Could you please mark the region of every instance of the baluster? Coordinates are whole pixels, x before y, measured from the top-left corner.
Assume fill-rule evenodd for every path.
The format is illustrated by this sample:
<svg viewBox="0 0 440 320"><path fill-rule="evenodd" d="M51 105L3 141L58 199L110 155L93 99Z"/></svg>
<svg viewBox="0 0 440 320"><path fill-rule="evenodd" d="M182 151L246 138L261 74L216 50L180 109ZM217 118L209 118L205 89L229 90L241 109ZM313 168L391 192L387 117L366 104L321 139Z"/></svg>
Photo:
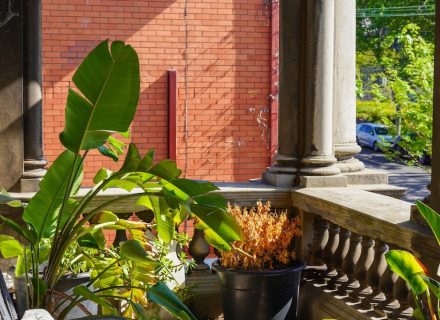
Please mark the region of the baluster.
<svg viewBox="0 0 440 320"><path fill-rule="evenodd" d="M350 245L349 250L346 257L343 262L342 269L344 273L347 277L347 281L341 288L342 291L347 293L347 294L351 293L356 286L352 286L356 281L354 274L355 269L356 265L359 260L361 251L361 247L362 235L352 232L350 239Z"/></svg>
<svg viewBox="0 0 440 320"><path fill-rule="evenodd" d="M354 289L351 295L355 301L360 302L367 295L371 293L371 289L367 283L367 272L371 266L374 253L374 242L370 237L363 236L361 244L361 252L360 257L356 265L354 275L358 283L357 285L351 284Z"/></svg>
<svg viewBox="0 0 440 320"><path fill-rule="evenodd" d="M393 293L393 289L398 277L388 266L385 271L380 280L380 287L385 296L385 301L379 304L379 308L387 315L392 314L399 306L398 301L394 298Z"/></svg>
<svg viewBox="0 0 440 320"><path fill-rule="evenodd" d="M399 307L393 312L393 316L398 317L402 317L400 316L406 317L410 316L412 313L412 309L409 304L408 301L408 295L411 294L411 293L408 286L405 281L402 278L398 277L393 288L393 295L395 299L399 302Z"/></svg>
<svg viewBox="0 0 440 320"><path fill-rule="evenodd" d="M195 229L193 237L189 245L188 251L191 256L197 264L196 270L209 270L209 266L204 262L205 258L209 255L210 247L208 243L205 239L203 230Z"/></svg>
<svg viewBox="0 0 440 320"><path fill-rule="evenodd" d="M351 233L350 231L344 228L340 228L339 241L338 246L333 256L332 264L336 271L336 276L331 279L329 283L328 287L333 290L338 288L343 282L347 281L346 277L342 270L343 261L347 254L349 249L350 241L349 241Z"/></svg>
<svg viewBox="0 0 440 320"><path fill-rule="evenodd" d="M311 260L311 265L316 266L321 266L325 263L322 258L323 250L327 242L328 238L329 221L325 220L320 217L316 217L313 224L314 230L314 237L312 250L311 257L310 262Z"/></svg>
<svg viewBox="0 0 440 320"><path fill-rule="evenodd" d="M380 287L380 280L386 269L387 265L385 258L385 253L389 251L388 245L381 240L376 238L374 249L374 259L372 264L367 273L367 282L371 288L372 292L368 299L365 299L365 305L369 308L373 308L379 304L379 303L384 302L386 298Z"/></svg>
<svg viewBox="0 0 440 320"><path fill-rule="evenodd" d="M329 229L329 238L327 244L325 248L322 256L325 263L327 267L327 270L324 282L327 281L327 282L333 277L337 275L337 273L332 263L333 257L337 249L339 241L339 237L340 229L339 225L335 224L332 223L330 228Z"/></svg>

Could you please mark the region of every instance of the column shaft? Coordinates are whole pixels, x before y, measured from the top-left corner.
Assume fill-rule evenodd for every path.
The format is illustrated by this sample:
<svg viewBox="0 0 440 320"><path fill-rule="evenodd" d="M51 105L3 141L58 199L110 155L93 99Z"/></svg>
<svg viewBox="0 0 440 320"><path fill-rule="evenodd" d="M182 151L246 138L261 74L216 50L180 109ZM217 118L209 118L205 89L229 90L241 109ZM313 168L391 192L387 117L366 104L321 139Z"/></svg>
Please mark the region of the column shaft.
<svg viewBox="0 0 440 320"><path fill-rule="evenodd" d="M47 163L43 157L42 117L42 35L41 0L35 0L33 1L26 1L23 8L24 20L24 54L23 61L24 69L23 73L24 81L24 94L23 105L24 127L24 170L23 177L21 181L21 192L27 192L36 191L38 188L38 184L45 173L44 167Z"/></svg>
<svg viewBox="0 0 440 320"><path fill-rule="evenodd" d="M339 174L340 170L333 165L336 161L333 150L333 59L334 37L334 0L316 0L312 1L307 1L307 30L303 31L307 33L307 50L305 58L306 60L306 73L305 86L306 94L305 105L302 106L303 110L305 129L302 133L302 139L304 139L304 155L301 161L301 171L303 175L318 175L322 176Z"/></svg>
<svg viewBox="0 0 440 320"><path fill-rule="evenodd" d="M343 172L361 171L364 167L363 163L352 157L362 150L356 143L356 85L355 81L356 75L356 0L335 0L335 21L334 60L333 105L334 111L333 126L335 150L335 155L338 161L336 165Z"/></svg>

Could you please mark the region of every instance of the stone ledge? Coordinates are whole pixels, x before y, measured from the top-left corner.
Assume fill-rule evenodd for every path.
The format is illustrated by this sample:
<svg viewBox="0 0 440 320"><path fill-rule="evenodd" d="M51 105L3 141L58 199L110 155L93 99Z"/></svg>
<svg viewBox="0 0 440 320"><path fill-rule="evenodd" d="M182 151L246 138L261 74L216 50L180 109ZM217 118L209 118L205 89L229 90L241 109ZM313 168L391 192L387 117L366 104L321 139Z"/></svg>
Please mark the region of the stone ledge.
<svg viewBox="0 0 440 320"><path fill-rule="evenodd" d="M315 214L353 232L371 237L373 239L380 239L389 244L394 244L401 248L415 252L417 256L422 257L426 260L440 261L440 255L437 242L433 235L427 232L425 228L410 221L411 203L403 201L379 194L353 188L308 188L306 189L292 190L292 201L295 207L303 211L304 215Z"/></svg>
<svg viewBox="0 0 440 320"><path fill-rule="evenodd" d="M396 186L387 184L357 184L353 185L348 185L347 187L353 188L366 191L384 195L399 199L405 194L406 190L406 188Z"/></svg>
<svg viewBox="0 0 440 320"><path fill-rule="evenodd" d="M356 172L346 172L341 174L346 176L348 185L355 185L360 184L364 185L369 184L388 184L388 173L383 170L369 169L367 168L363 170Z"/></svg>

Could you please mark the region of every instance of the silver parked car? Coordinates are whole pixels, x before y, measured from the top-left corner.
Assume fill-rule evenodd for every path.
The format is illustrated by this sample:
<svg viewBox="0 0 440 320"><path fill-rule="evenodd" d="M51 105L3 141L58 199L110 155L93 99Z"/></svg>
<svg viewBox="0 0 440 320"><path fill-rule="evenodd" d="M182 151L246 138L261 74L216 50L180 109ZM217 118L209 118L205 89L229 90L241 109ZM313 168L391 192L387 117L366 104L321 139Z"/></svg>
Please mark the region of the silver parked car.
<svg viewBox="0 0 440 320"><path fill-rule="evenodd" d="M357 125L356 130L356 137L357 143L361 146L366 146L374 149L375 152L379 151L385 147L389 147L394 141L394 136L390 135L388 129L385 125L381 124L369 123L362 123Z"/></svg>

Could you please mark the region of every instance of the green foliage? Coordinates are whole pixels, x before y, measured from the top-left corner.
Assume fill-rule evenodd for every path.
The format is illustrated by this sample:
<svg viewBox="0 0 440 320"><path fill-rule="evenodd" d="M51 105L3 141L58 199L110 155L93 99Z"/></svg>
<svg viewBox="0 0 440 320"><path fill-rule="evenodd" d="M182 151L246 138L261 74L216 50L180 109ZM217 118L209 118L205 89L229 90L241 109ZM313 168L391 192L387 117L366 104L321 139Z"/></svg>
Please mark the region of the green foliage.
<svg viewBox="0 0 440 320"><path fill-rule="evenodd" d="M426 276L427 270L419 260L409 252L398 250L390 250L385 256L390 269L406 281L411 289L417 306L412 316L416 319L429 320L437 319L440 315L440 310L437 310L437 318L431 299L431 293L438 299L440 298L440 283L436 280ZM440 215L425 204L419 201L418 200L417 205L418 210L428 223L440 244ZM428 308L423 308L424 295L426 295L426 299L428 304Z"/></svg>
<svg viewBox="0 0 440 320"><path fill-rule="evenodd" d="M396 118L400 119L401 141L400 146L407 151L412 158L416 159L426 154L431 154L433 77L434 57L433 37L434 33L434 16L414 16L412 17L385 17L357 18L357 61L358 65L357 88L358 97L393 106L395 110L395 115L387 114L382 121L390 125ZM395 0L386 1L386 6L383 1L357 0L357 8L373 8L396 7L416 5L435 5L435 0L407 0L403 2ZM377 118L373 110L373 118Z"/></svg>
<svg viewBox="0 0 440 320"><path fill-rule="evenodd" d="M0 221L6 224L23 237L24 243L5 237L0 237L1 253L6 256L18 256L17 270L21 275L31 273L29 280L33 286L30 308L50 308L62 320L74 305L88 299L92 300L101 305L103 314L116 314L113 304L118 299L126 302L123 315L130 318L147 319L146 308L150 300L162 303L169 312L181 319L193 319L193 315L160 280L162 276L160 270L167 267L162 257L154 252L152 242L144 235L148 231L151 235L154 228L160 240L167 243L176 238L175 228L185 219L194 217L203 222L207 233L215 236L207 238L213 245L224 248L230 242L241 239L241 233L237 223L226 214L226 202L221 196L207 194L218 188L208 182L197 182L179 178L181 172L171 160L165 160L155 163L152 150L144 156L140 155L135 145L131 144L120 170L113 172L103 168L94 177L95 186L83 196L77 196L82 180L83 165L90 150L95 149L117 161L125 144L111 135L119 133L125 138L137 106L140 85L138 56L132 47L118 41L109 45L108 41L103 41L87 56L73 76L73 81L79 93L70 89L67 101L64 132L59 137L66 149L54 162L40 184L40 189L25 208L22 217L26 228L0 215ZM53 306L53 297L55 285L68 270L78 270L90 268L92 279L88 285L76 288L72 297L67 298L57 306ZM108 210L111 205L131 198L153 212L156 219L151 223L120 219ZM127 230L131 239L122 244L119 250L111 251L105 248L104 229ZM118 188L132 192L135 188L139 191L110 200L101 201L94 207L90 207L97 194L109 188ZM16 206L20 204L1 191L0 201ZM48 262L43 274L38 273L42 262ZM65 310L58 310L63 303L71 301Z"/></svg>
<svg viewBox="0 0 440 320"><path fill-rule="evenodd" d="M381 123L388 123L395 119L396 115L395 107L392 103L388 102L382 102L375 100L367 101L363 101L357 100L356 106L357 110L357 119L362 120L366 122Z"/></svg>

